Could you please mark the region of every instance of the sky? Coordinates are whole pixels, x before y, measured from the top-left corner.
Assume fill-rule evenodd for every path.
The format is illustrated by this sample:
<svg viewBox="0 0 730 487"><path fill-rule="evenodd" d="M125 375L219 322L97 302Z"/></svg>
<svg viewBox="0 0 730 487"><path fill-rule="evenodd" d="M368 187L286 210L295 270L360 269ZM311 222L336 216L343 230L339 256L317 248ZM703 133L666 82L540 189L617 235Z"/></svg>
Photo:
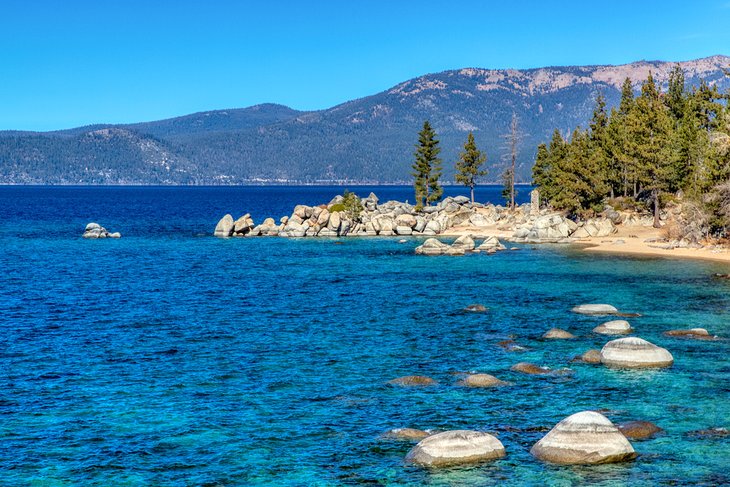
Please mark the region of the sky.
<svg viewBox="0 0 730 487"><path fill-rule="evenodd" d="M677 61L730 53L730 1L640 1L578 1L342 0L254 1L198 0L0 0L0 130L52 130L98 123L126 123L155 120L207 110L244 107L267 102L279 103L303 110L322 109L388 89L401 82L419 75L464 67L497 68L526 68L562 65L621 64L643 59Z"/></svg>

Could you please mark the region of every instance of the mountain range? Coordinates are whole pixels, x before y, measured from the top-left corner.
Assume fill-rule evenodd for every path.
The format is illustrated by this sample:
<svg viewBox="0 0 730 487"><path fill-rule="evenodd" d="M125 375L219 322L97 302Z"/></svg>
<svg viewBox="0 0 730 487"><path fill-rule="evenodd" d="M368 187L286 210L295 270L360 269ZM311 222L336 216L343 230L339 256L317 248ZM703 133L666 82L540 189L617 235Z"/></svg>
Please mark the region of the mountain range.
<svg viewBox="0 0 730 487"><path fill-rule="evenodd" d="M666 86L670 70L678 63L684 70L687 86L696 86L703 80L724 92L730 89L730 57L719 55L685 62L641 61L624 65L549 67L523 70L467 68L426 75L403 82L383 92L318 111L299 111L273 103L238 109L208 111L165 120L121 125L96 125L51 132L0 131L0 184L236 184L409 183L414 146L423 121L429 119L441 141L445 181L453 181L454 163L468 132L473 131L478 146L488 154L486 181L498 181L507 161L506 135L514 113L519 123L518 180L528 181L537 145L548 140L555 127L567 136L576 126L585 126L593 110L597 93L603 93L609 107L619 104L621 83L629 76L637 90L650 71L660 85Z"/></svg>

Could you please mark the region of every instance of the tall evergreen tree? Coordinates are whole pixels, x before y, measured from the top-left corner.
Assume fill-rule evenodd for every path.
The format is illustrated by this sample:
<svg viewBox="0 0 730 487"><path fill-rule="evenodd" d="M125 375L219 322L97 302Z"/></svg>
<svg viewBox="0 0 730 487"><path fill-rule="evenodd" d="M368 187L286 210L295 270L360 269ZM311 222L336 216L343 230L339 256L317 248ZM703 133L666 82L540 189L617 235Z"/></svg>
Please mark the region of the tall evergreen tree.
<svg viewBox="0 0 730 487"><path fill-rule="evenodd" d="M601 172L601 176L604 181L609 181L617 178L609 176L613 169L612 159L610 153L610 145L608 142L608 130L609 118L606 109L606 104L604 96L599 93L596 98L596 104L589 127L590 127L589 138L590 152L593 160L592 165L596 167ZM614 195L613 186L608 185L612 198Z"/></svg>
<svg viewBox="0 0 730 487"><path fill-rule="evenodd" d="M480 169L486 160L486 155L477 148L472 131L468 135L467 140L463 147L464 151L459 154L459 160L456 164L457 171L455 176L456 182L460 183L470 188L471 202L474 203L474 190L478 178L487 175L489 171Z"/></svg>
<svg viewBox="0 0 730 487"><path fill-rule="evenodd" d="M414 152L415 160L412 166L413 171L416 206L417 209L422 209L424 205L428 205L432 202L437 201L441 198L443 191L439 184L439 180L441 173L441 159L437 157L441 150L435 132L427 119L423 125L422 129L419 133L419 141Z"/></svg>
<svg viewBox="0 0 730 487"><path fill-rule="evenodd" d="M671 189L678 183L678 175L676 157L671 148L672 136L672 120L668 109L663 103L651 73L642 85L641 93L636 102L635 116L631 125L631 132L634 139L634 155L639 162L637 180L642 187L650 192L654 211L654 226L659 228L660 194Z"/></svg>
<svg viewBox="0 0 730 487"><path fill-rule="evenodd" d="M666 95L664 98L667 106L675 121L679 121L684 117L686 95L685 90L685 78L684 73L680 65L676 64L670 73L668 83L668 90Z"/></svg>

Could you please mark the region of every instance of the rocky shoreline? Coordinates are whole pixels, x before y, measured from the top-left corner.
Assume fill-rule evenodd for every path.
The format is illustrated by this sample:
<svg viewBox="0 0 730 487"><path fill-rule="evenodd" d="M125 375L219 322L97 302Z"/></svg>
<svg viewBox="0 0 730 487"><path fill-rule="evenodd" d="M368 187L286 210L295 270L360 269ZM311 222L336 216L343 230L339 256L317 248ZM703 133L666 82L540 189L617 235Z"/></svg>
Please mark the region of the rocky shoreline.
<svg viewBox="0 0 730 487"><path fill-rule="evenodd" d="M289 215L276 220L270 216L257 225L249 213L235 220L231 214L224 215L215 227L214 235L218 237L240 237L273 236L291 238L314 237L406 237L469 236L473 238L483 238L488 247L479 250L500 250L501 243L490 242L495 237L508 242L533 244L546 243L565 244L587 242L596 243L593 239L610 237L622 233L634 238L633 233L645 233L650 230L655 232L652 215L628 211L618 211L608 205L594 218L575 221L562 213L539 207L539 195L533 190L531 201L512 209L500 205L473 203L464 196L448 197L437 204L419 209L405 202L389 201L382 203L374 193L365 198L357 198L358 208L346 207L344 197L340 194L326 204L315 206L297 205ZM643 241L649 248L664 250L703 248L700 235L673 239L655 233ZM660 219L664 226L679 217L676 210L664 210ZM424 254L448 254L448 251L436 252L434 242L429 242L435 252L420 252ZM617 246L627 243L621 238L610 243ZM461 255L461 251L453 251L451 255Z"/></svg>

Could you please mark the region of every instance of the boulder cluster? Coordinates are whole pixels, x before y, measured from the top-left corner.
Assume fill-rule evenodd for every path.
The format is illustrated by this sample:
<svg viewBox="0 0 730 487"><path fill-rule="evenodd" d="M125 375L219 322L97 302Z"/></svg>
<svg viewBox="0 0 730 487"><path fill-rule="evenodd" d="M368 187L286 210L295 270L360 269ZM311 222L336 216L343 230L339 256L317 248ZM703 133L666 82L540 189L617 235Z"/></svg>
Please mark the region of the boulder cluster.
<svg viewBox="0 0 730 487"><path fill-rule="evenodd" d="M488 207L478 203L472 203L465 196L447 197L436 205L417 210L415 206L404 202L392 201L381 203L373 192L368 197L360 199L360 207L355 211L345 207L343 196L338 195L327 204L316 206L297 205L290 216L284 216L277 222L272 218L265 219L261 224L255 225L248 214L234 222L231 215L224 216L217 225L215 235L220 237L243 236L320 237L364 236L387 236L404 235L431 236L440 234L451 228L464 224L476 226L484 226L495 223L493 219L485 217L476 210ZM241 222L237 229L235 224Z"/></svg>
<svg viewBox="0 0 730 487"><path fill-rule="evenodd" d="M106 229L97 223L88 223L83 234L83 238L91 239L108 238L120 238L121 234L118 232L110 232Z"/></svg>

